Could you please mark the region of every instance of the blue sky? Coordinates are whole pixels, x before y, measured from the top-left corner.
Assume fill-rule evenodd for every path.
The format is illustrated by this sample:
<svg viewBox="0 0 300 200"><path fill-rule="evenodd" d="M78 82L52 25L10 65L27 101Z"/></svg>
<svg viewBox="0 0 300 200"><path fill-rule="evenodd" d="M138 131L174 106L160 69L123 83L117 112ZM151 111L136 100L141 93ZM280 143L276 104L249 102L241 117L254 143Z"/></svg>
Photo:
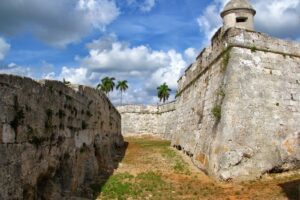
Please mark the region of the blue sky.
<svg viewBox="0 0 300 200"><path fill-rule="evenodd" d="M4 73L28 76L37 79L54 79L61 80L65 78L73 83L83 84L94 86L105 76L114 76L118 80L125 79L129 81L129 89L125 96L125 103L154 103L158 101L155 95L156 87L166 81L175 93L177 80L184 70L195 58L200 51L207 43L212 34L221 26L220 12L228 0L89 0L1 0L0 5L0 73ZM251 1L258 13L255 19L255 26L257 30L283 39L300 40L300 0L254 0ZM118 103L119 94L115 91L111 96L113 102Z"/></svg>

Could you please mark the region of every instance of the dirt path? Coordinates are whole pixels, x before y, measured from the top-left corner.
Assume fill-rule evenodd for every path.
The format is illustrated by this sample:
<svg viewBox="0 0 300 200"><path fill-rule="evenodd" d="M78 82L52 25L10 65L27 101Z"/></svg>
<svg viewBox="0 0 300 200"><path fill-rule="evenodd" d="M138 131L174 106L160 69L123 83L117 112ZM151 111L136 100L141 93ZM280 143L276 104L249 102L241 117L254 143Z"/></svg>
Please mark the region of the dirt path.
<svg viewBox="0 0 300 200"><path fill-rule="evenodd" d="M139 138L130 137L125 139L129 144L123 161L119 164L119 168L114 173L107 181L102 188L98 189L100 193L97 199L159 199L163 200L174 199L209 199L213 200L218 199L222 200L247 199L261 199L268 200L270 199L279 200L283 199L300 200L300 173L290 173L278 176L275 175L266 177L259 181L255 181L246 183L222 183L216 182L208 177L193 166L189 160L180 153L170 147L170 142L148 136Z"/></svg>

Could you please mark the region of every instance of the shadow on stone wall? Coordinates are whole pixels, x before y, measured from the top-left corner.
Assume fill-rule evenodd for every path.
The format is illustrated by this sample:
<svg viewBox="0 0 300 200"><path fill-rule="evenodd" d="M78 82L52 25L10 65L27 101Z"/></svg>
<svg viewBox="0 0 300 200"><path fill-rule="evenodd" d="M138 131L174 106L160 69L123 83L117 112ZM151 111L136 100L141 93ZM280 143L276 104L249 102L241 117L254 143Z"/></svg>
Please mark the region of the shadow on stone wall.
<svg viewBox="0 0 300 200"><path fill-rule="evenodd" d="M0 200L13 200L17 199L30 200L51 200L94 199L94 192L90 185L103 185L123 158L127 147L121 134L121 116L103 92L85 86L67 85L57 81L50 81L46 80L38 82L29 78L0 74Z"/></svg>
<svg viewBox="0 0 300 200"><path fill-rule="evenodd" d="M76 174L76 167L72 161L65 157L61 159L61 162L57 168L49 168L46 173L40 175L37 180L36 187L33 187L29 185L24 185L23 196L23 200L54 200L59 199L63 200L76 199L85 199L87 200L96 199L96 197L100 195L102 188L112 174L113 174L114 170L118 168L120 163L123 159L128 146L128 142L124 142L123 146L115 145L114 151L111 162L103 161L103 154L98 156L95 150L95 153L91 151L89 155L88 152L85 157L91 157L94 155L98 159L99 169L98 173L96 174L91 170L85 169L83 179L83 185L80 185L79 188L73 188L74 186L72 180ZM86 160L84 166L90 166L89 160ZM76 192L72 191L72 187Z"/></svg>
<svg viewBox="0 0 300 200"><path fill-rule="evenodd" d="M124 157L128 146L128 142L124 141L124 145L122 146L117 146L116 149L115 155L113 158L113 168L106 170L102 171L100 175L97 183L91 185L91 187L94 193L94 199L95 199L101 194L103 187L111 176L113 175L115 168L116 170L119 166L119 163L121 163Z"/></svg>
<svg viewBox="0 0 300 200"><path fill-rule="evenodd" d="M299 200L300 198L300 179L298 180L291 181L283 184L280 184L281 187L289 200Z"/></svg>

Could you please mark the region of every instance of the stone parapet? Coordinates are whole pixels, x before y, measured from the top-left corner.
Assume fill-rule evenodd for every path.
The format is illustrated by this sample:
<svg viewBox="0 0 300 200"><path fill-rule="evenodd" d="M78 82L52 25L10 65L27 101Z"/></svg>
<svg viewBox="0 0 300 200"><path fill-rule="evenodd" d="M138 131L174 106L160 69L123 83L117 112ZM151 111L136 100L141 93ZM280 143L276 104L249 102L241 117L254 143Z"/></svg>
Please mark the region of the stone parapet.
<svg viewBox="0 0 300 200"><path fill-rule="evenodd" d="M293 41L288 41L274 38L262 33L253 31L235 28L231 28L225 31L221 27L216 33L212 39L210 45L202 50L202 51L198 56L195 63L191 64L186 70L184 74L178 81L178 95L198 78L208 70L221 56L227 52L229 48L235 47L239 47L249 49L252 51L259 51L270 52L283 55L282 56L300 57L300 43Z"/></svg>
<svg viewBox="0 0 300 200"><path fill-rule="evenodd" d="M147 105L125 105L123 106L118 106L117 108L118 110L121 114L126 113L132 113L149 114L157 114L158 110L158 108L157 106Z"/></svg>
<svg viewBox="0 0 300 200"><path fill-rule="evenodd" d="M171 102L159 105L158 108L158 113L162 113L175 111L176 107L176 101L173 101Z"/></svg>
<svg viewBox="0 0 300 200"><path fill-rule="evenodd" d="M149 106L141 105L128 105L116 107L120 113L122 117L122 132L124 136L131 135L135 135L148 134L159 135L170 140L170 136L172 128L168 127L173 123L171 119L175 117L174 112L176 108L176 101L164 104L155 106L147 105Z"/></svg>

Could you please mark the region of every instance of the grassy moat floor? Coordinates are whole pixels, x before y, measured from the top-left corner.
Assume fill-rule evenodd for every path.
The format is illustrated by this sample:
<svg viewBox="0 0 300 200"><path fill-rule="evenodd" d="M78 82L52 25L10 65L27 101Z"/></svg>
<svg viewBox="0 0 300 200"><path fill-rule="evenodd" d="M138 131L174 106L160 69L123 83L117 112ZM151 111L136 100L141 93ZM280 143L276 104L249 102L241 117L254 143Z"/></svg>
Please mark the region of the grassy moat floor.
<svg viewBox="0 0 300 200"><path fill-rule="evenodd" d="M124 138L128 143L128 147L126 151L125 156L118 168L102 187L95 187L94 190L98 195L97 200L116 199L120 200L125 199L159 199L163 200L174 199L191 199L231 200L252 199L275 200L279 199L300 200L300 173L289 173L278 175L269 175L258 181L235 183L222 183L214 181L193 166L188 158L176 150L170 147L170 142L148 136L139 138L133 137Z"/></svg>

